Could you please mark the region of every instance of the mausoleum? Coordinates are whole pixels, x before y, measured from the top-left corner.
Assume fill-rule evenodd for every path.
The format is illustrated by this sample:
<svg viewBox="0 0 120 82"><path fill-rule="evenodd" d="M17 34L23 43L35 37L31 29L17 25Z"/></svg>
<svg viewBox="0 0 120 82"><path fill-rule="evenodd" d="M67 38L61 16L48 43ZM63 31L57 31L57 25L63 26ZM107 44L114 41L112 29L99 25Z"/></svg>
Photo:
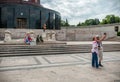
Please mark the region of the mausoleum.
<svg viewBox="0 0 120 82"><path fill-rule="evenodd" d="M60 29L60 21L61 17L59 12L49 9L48 9L44 7L40 4L40 0L0 0L0 28L5 28L26 29L43 29L43 25L46 24L46 29Z"/></svg>

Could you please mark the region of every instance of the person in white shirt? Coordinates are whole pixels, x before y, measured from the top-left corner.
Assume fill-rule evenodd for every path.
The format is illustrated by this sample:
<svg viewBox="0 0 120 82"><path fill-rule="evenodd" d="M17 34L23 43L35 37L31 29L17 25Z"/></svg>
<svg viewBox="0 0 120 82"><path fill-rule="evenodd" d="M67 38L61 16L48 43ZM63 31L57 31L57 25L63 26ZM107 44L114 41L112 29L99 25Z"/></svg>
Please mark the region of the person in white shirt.
<svg viewBox="0 0 120 82"><path fill-rule="evenodd" d="M93 37L92 48L91 50L92 54L92 67L94 67L99 68L98 61L98 44L96 40L96 37Z"/></svg>

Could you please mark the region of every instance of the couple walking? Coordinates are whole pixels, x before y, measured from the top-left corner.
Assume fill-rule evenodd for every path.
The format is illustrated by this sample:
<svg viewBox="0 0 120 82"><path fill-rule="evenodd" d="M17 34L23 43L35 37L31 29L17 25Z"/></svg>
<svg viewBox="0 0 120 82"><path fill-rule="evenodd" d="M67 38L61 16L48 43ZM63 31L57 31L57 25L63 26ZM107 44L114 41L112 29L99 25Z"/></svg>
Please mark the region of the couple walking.
<svg viewBox="0 0 120 82"><path fill-rule="evenodd" d="M99 67L99 66L102 67L104 66L101 64L103 57L103 51L102 42L106 37L106 33L104 33L104 34L100 39L99 35L95 35L97 36L93 37L92 48L91 52L92 50L92 67L100 68Z"/></svg>

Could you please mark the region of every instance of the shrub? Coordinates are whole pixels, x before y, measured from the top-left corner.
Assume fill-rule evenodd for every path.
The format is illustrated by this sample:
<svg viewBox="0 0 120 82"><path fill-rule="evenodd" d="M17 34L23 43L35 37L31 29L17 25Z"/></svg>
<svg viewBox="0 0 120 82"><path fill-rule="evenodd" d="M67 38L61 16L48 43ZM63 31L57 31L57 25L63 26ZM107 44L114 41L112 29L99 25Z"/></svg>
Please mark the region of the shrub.
<svg viewBox="0 0 120 82"><path fill-rule="evenodd" d="M120 30L117 34L117 36L120 36Z"/></svg>

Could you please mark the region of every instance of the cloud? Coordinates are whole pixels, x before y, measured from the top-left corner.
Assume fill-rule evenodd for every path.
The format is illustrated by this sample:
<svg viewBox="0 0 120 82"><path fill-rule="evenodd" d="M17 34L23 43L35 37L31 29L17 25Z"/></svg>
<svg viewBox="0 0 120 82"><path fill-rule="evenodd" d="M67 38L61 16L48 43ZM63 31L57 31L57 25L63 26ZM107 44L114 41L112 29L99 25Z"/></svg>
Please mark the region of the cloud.
<svg viewBox="0 0 120 82"><path fill-rule="evenodd" d="M45 7L50 9L55 10L61 13L61 16L63 20L68 19L70 24L78 24L78 22L82 22L86 20L86 19L93 18L97 18L101 19L105 17L106 15L110 14L114 14L118 16L120 16L120 0L41 0L41 4Z"/></svg>

